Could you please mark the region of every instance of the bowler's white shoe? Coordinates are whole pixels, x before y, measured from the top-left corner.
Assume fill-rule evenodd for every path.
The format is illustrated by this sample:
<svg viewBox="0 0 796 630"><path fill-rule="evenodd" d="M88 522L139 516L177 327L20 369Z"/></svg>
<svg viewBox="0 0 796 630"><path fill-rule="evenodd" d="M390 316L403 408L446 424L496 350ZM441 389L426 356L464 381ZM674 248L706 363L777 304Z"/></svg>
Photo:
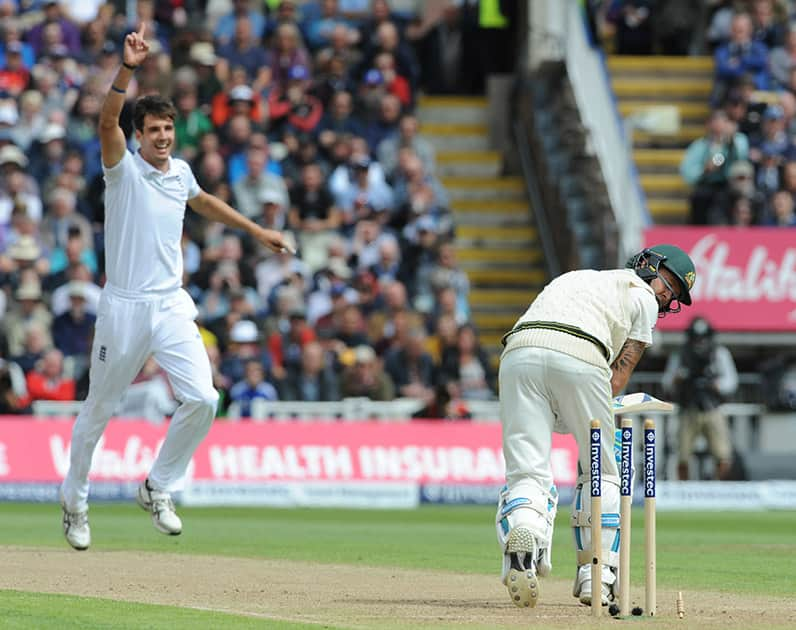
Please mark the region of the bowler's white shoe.
<svg viewBox="0 0 796 630"><path fill-rule="evenodd" d="M506 552L509 557L511 565L505 579L505 585L514 604L519 607L535 607L538 600L539 590L537 571L535 563L537 552L536 542L529 529L518 527L510 531L506 545Z"/></svg>
<svg viewBox="0 0 796 630"><path fill-rule="evenodd" d="M587 605L591 605L592 593L591 565L581 565L578 569L574 586L573 587L573 596L578 597L581 603ZM601 604L605 607L615 600L614 587L616 583L616 575L612 569L606 565L602 565Z"/></svg>
<svg viewBox="0 0 796 630"><path fill-rule="evenodd" d="M151 513L152 520L154 525L157 530L165 534L172 535L178 535L181 533L182 525L180 518L176 514L174 504L169 493L153 489L149 485L148 478L139 485L137 496L137 502L143 509Z"/></svg>
<svg viewBox="0 0 796 630"><path fill-rule="evenodd" d="M88 510L77 512L69 512L66 506L62 501L62 521L65 538L72 547L77 550L86 550L90 545L91 540L90 529L88 519Z"/></svg>

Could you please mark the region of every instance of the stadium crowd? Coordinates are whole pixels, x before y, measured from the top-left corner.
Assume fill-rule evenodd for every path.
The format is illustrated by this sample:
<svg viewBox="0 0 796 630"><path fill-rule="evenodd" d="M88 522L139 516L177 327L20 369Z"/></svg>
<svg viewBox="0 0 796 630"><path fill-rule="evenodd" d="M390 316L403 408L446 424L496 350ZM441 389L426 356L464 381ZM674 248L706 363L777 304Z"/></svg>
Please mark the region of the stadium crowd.
<svg viewBox="0 0 796 630"><path fill-rule="evenodd" d="M0 413L28 413L36 400L81 400L86 394L93 327L103 276L103 184L97 130L99 110L120 62L123 36L145 22L151 54L135 75L121 119L131 151L136 149L131 117L134 98L154 92L172 97L177 109L175 155L189 161L201 186L263 226L286 231L294 239L299 255L270 254L246 237L186 211L183 241L184 285L198 305L200 327L222 397L219 415L234 401L245 417L252 399L323 401L359 396L382 401L400 396L423 400L425 417L460 415L462 398L494 398L494 375L469 318L467 275L458 267L452 241L455 229L445 191L435 173L434 148L423 138L414 109L419 92L472 91L478 67L465 68L463 52L474 14L469 2L429 2L419 11L382 0L324 0L316 3L285 0L194 0L103 2L96 0L0 0ZM160 401L162 414L174 407L169 385L158 365L150 360L131 387L135 400Z"/></svg>
<svg viewBox="0 0 796 630"><path fill-rule="evenodd" d="M710 100L711 111L706 124L705 134L689 144L680 167L681 176L691 187L689 222L696 225L776 226L789 227L796 225L795 199L796 191L796 1L784 0L598 0L588 3L594 29L613 32L613 47L618 54L666 54L671 55L710 54L714 57L715 78Z"/></svg>

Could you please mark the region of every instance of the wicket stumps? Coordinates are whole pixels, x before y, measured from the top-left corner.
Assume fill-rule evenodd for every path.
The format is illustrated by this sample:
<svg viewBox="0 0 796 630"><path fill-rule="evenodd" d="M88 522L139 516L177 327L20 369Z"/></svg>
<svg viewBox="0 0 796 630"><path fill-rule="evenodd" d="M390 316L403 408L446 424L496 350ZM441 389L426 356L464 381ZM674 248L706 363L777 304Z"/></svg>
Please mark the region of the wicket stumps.
<svg viewBox="0 0 796 630"><path fill-rule="evenodd" d="M620 552L619 585L620 592L619 603L619 616L628 616L630 612L630 566L632 492L632 479L633 437L632 419L623 417L620 428L621 434L620 479Z"/></svg>
<svg viewBox="0 0 796 630"><path fill-rule="evenodd" d="M602 552L602 519L601 496L601 421L592 419L590 434L590 470L591 546L592 557L591 564L591 610L592 616L601 616L602 612Z"/></svg>
<svg viewBox="0 0 796 630"><path fill-rule="evenodd" d="M656 433L654 420L646 419L644 423L644 501L645 523L645 565L646 569L645 584L645 607L647 615L652 616L656 615Z"/></svg>
<svg viewBox="0 0 796 630"><path fill-rule="evenodd" d="M643 430L644 503L645 519L645 614L651 616L656 615L656 431L654 419L645 419ZM621 422L620 497L619 601L619 616L630 616L630 570L632 503L633 431L631 418L623 418ZM593 616L601 616L601 592L595 597L597 585L601 588L601 442L600 422L592 419L590 435L591 545L592 565L591 569L592 587L591 611Z"/></svg>

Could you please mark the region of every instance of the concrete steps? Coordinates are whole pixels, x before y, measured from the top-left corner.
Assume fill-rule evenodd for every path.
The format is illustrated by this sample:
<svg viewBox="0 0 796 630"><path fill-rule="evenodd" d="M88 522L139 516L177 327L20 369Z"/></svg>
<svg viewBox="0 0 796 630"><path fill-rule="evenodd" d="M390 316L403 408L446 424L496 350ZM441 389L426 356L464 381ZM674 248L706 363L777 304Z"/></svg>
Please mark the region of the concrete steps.
<svg viewBox="0 0 796 630"><path fill-rule="evenodd" d="M442 177L452 176L459 177L498 177L502 168L501 157L497 151L483 150L474 150L470 151L437 151L437 174Z"/></svg>
<svg viewBox="0 0 796 630"><path fill-rule="evenodd" d="M654 56L645 57L611 56L608 63L613 88L618 100L618 108L622 116L634 116L654 107L675 107L679 115L680 129L675 133L667 134L633 131L633 155L650 212L655 223L686 224L688 215L690 187L680 178L679 169L685 149L689 143L703 135L709 111L708 103L713 84L714 69L712 57L676 57Z"/></svg>
<svg viewBox="0 0 796 630"><path fill-rule="evenodd" d="M546 282L542 253L526 194L525 183L520 177L502 177L502 155L490 148L487 103L484 97L424 96L419 99L418 116L421 123L420 133L432 143L437 153L437 174L450 199L450 208L455 217L457 257L461 268L467 272L471 284L470 305L473 321L478 328L481 342L495 361L499 354L501 337L513 324Z"/></svg>

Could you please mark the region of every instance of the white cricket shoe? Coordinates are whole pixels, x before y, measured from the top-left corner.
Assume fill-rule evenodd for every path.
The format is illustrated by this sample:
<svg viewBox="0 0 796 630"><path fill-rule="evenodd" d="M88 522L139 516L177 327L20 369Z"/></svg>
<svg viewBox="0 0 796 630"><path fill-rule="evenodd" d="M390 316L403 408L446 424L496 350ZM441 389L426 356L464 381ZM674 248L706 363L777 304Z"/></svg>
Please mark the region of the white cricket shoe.
<svg viewBox="0 0 796 630"><path fill-rule="evenodd" d="M178 535L181 533L182 525L181 521L175 511L175 507L170 494L167 492L151 489L147 478L138 486L137 497L137 502L143 509L151 513L152 521L156 529L164 534L173 535Z"/></svg>
<svg viewBox="0 0 796 630"><path fill-rule="evenodd" d="M578 597L580 603L591 606L592 594L591 565L580 565L577 572L575 583L573 587L573 596ZM602 565L601 586L601 604L605 607L615 600L614 586L616 582L616 575L612 569L606 565Z"/></svg>
<svg viewBox="0 0 796 630"><path fill-rule="evenodd" d="M72 547L77 550L85 550L90 546L91 538L90 529L88 519L88 510L77 512L69 512L63 500L61 504L62 510L62 521L65 538Z"/></svg>
<svg viewBox="0 0 796 630"><path fill-rule="evenodd" d="M508 590L509 595L515 605L519 607L535 607L539 594L539 589L536 564L537 548L536 542L529 529L518 527L510 531L506 545L506 553L509 557L510 567L504 582Z"/></svg>

